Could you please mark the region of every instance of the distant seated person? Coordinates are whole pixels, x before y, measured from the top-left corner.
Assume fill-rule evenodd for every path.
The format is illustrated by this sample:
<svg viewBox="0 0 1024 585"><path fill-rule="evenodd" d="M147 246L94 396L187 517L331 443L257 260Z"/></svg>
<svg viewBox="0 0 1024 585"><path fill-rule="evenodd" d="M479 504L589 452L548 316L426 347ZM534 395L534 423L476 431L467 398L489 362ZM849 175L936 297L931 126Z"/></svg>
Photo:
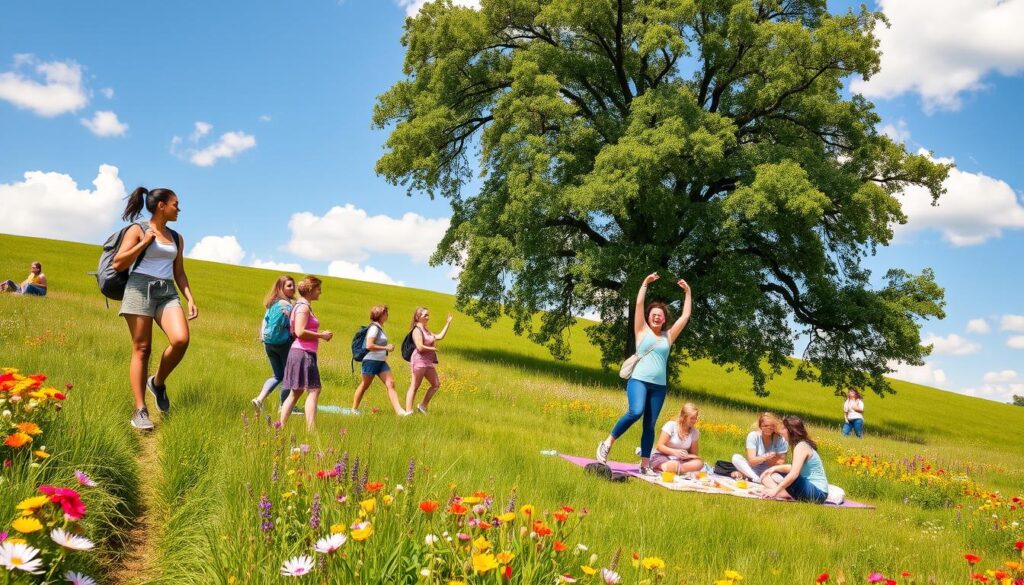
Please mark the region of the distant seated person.
<svg viewBox="0 0 1024 585"><path fill-rule="evenodd" d="M650 458L651 467L656 471L671 472L679 474L701 470L704 466L704 462L699 458L699 432L696 427L699 411L693 403L685 403L680 411L676 420L669 421L662 427L661 432Z"/></svg>
<svg viewBox="0 0 1024 585"><path fill-rule="evenodd" d="M23 283L19 286L12 280L8 280L0 284L0 292L9 292L17 294L33 295L38 296L46 296L47 292L47 280L45 275L42 271L42 266L40 262L32 262L30 269L30 273Z"/></svg>
<svg viewBox="0 0 1024 585"><path fill-rule="evenodd" d="M761 474L772 466L785 463L785 458L788 451L788 444L786 440L780 433L781 421L774 413L764 412L759 417L757 422L758 430L751 431L746 438L746 456L734 454L732 458L733 466L738 470L730 475L735 479L741 479L745 478L759 483Z"/></svg>

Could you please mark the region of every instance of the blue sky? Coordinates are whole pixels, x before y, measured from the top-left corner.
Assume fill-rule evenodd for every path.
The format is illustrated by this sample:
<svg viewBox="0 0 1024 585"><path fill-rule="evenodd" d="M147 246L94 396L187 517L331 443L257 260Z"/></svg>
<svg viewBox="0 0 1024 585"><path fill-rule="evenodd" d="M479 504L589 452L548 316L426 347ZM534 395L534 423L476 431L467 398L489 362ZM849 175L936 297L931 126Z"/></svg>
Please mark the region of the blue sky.
<svg viewBox="0 0 1024 585"><path fill-rule="evenodd" d="M451 267L430 268L425 261L447 224L449 205L387 184L372 172L386 134L369 127L374 99L401 76L403 19L423 0L308 0L301 3L265 2L6 2L0 5L0 198L6 232L99 243L118 224L124 191L139 185L172 187L180 194L183 211L179 225L193 257L381 281L452 292ZM937 348L924 368L899 368L902 378L1000 400L1024 393L1024 304L1018 291L1024 283L1019 256L1024 252L1024 154L1014 144L1024 129L1019 103L1024 91L1024 42L1010 24L1024 21L1024 0L979 0L966 7L956 0L885 0L879 4L893 24L882 33L883 73L866 84L851 80L851 88L874 99L886 130L913 150L924 149L958 164L942 206L930 209L919 194L907 193L905 208L912 219L893 245L867 261L877 275L894 265L915 271L932 266L947 293L947 320L925 323L923 333ZM830 8L840 11L855 3L841 1Z"/></svg>

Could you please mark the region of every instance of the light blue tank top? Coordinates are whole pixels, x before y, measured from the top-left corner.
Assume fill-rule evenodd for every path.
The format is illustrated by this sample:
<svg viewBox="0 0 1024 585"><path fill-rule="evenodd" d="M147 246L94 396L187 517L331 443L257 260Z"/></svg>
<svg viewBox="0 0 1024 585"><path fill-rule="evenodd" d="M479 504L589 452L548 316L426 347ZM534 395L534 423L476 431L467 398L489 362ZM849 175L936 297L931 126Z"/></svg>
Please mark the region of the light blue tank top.
<svg viewBox="0 0 1024 585"><path fill-rule="evenodd" d="M811 454L805 461L802 467L799 475L817 488L824 492L828 492L828 484L821 458L815 449L811 449Z"/></svg>
<svg viewBox="0 0 1024 585"><path fill-rule="evenodd" d="M633 371L631 378L649 383L661 385L667 385L667 364L670 348L667 332L663 332L660 336L656 336L650 329L645 329L642 337L637 347L637 355L642 356Z"/></svg>

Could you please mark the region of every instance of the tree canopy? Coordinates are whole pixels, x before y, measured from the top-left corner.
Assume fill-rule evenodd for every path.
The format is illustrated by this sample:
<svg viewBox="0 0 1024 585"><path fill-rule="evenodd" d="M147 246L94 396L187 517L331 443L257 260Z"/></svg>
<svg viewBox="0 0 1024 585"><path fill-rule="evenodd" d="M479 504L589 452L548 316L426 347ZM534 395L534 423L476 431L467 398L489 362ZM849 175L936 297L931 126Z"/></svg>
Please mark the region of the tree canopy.
<svg viewBox="0 0 1024 585"><path fill-rule="evenodd" d="M602 321L586 330L608 365L632 352L632 300L643 277L655 270L666 276L647 296L679 299L667 283L685 277L694 290L693 318L677 344L676 363L703 358L750 373L755 393L765 394L767 381L787 366L798 335L809 339L796 375L833 387L869 388L883 395L893 390L883 377L895 361L918 365L931 349L920 345L920 319L943 316L944 296L930 269L916 275L896 268L874 281L861 262L893 238L893 225L906 222L898 196L909 185L921 185L937 199L949 169L877 132L879 118L870 102L843 89L849 76L871 77L880 67L875 29L885 17L865 10L832 15L821 0L483 0L479 11L437 0L406 21L404 77L378 98L373 123L390 132L376 171L394 184L449 200L454 215L431 262L462 265L457 294L461 307L483 324L506 312L518 332L547 347L557 358L568 356L567 334L577 315L596 309Z"/></svg>

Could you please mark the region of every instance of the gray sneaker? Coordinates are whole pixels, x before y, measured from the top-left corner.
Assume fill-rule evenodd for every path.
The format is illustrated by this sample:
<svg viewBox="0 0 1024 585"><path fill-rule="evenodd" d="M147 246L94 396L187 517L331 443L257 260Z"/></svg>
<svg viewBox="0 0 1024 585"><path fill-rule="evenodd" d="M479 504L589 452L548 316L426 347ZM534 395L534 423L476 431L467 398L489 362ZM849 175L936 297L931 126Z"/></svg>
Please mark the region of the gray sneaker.
<svg viewBox="0 0 1024 585"><path fill-rule="evenodd" d="M608 456L610 452L611 446L607 441L601 441L597 447L596 452L597 457L597 461L603 464L607 463Z"/></svg>
<svg viewBox="0 0 1024 585"><path fill-rule="evenodd" d="M157 386L155 383L155 376L150 376L147 380L147 388L152 395L154 396L158 410L162 413L168 413L170 406L169 398L166 391L166 385Z"/></svg>
<svg viewBox="0 0 1024 585"><path fill-rule="evenodd" d="M155 427L150 419L148 411L145 407L136 411L130 423L134 428L141 430L151 430Z"/></svg>
<svg viewBox="0 0 1024 585"><path fill-rule="evenodd" d="M654 477L660 474L652 468L647 466L642 466L642 464L639 468L639 474L643 476Z"/></svg>

